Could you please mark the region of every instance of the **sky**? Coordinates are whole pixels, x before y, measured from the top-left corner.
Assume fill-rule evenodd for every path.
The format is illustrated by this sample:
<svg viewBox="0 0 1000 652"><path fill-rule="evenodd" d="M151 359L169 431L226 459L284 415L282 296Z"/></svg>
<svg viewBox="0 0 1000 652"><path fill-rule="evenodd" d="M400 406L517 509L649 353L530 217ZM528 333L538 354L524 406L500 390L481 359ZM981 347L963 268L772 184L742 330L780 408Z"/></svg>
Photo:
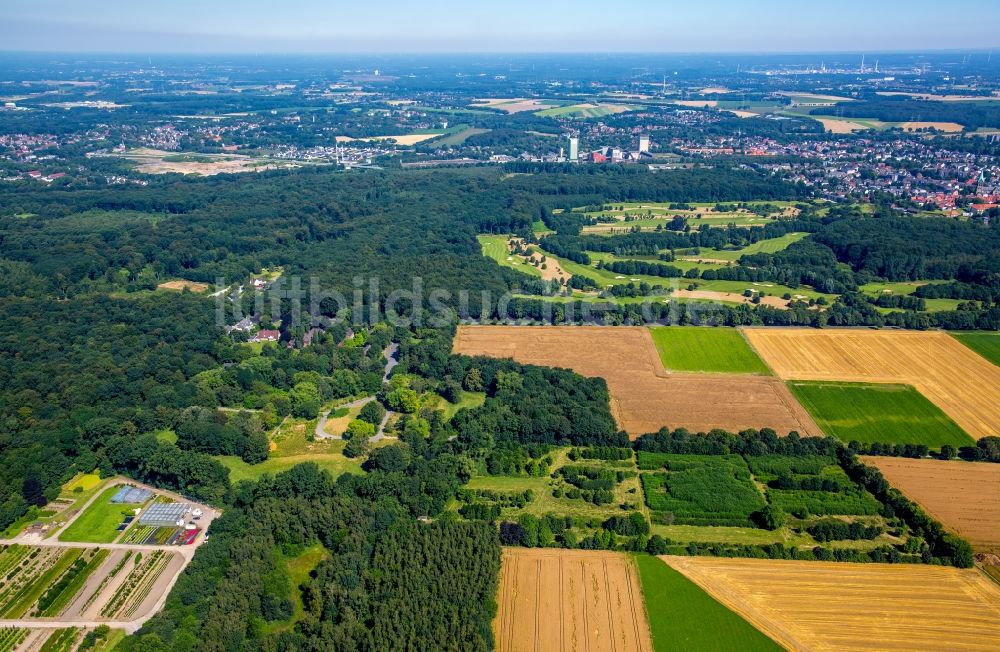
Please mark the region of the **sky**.
<svg viewBox="0 0 1000 652"><path fill-rule="evenodd" d="M1000 49L1000 0L838 0L832 3L803 0L508 0L493 2L466 0L119 0L0 0L0 51L93 52L258 53L382 52L387 53L508 52L826 52Z"/></svg>

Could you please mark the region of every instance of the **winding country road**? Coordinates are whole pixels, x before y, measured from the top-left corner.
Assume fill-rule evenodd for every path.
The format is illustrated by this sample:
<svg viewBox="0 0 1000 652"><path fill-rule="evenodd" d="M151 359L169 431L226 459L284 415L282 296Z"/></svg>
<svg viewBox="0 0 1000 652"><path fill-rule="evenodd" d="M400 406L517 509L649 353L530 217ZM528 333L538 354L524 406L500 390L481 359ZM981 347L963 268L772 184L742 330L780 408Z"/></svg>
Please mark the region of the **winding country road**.
<svg viewBox="0 0 1000 652"><path fill-rule="evenodd" d="M398 361L395 357L399 349L399 343L392 343L383 350L383 355L387 361L384 368L383 383L388 381L393 369L398 365ZM336 437L325 432L325 428L331 409L320 415L314 431L316 439L328 439ZM376 443L384 438L384 429L392 413L387 411L382 420L374 436L370 438L369 442ZM369 396L336 407L336 409L361 407L374 400L375 396Z"/></svg>

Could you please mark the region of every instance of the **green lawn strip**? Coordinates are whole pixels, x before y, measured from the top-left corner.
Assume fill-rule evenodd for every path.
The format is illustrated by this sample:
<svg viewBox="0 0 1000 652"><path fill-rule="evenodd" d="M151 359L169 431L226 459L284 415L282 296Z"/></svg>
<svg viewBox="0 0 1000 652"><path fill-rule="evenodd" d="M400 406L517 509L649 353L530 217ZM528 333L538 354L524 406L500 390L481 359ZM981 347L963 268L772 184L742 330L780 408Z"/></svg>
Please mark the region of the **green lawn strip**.
<svg viewBox="0 0 1000 652"><path fill-rule="evenodd" d="M60 556L58 560L37 578L29 582L21 588L15 602L4 613L0 614L1 617L14 619L23 617L28 610L48 588L50 584L63 574L75 560L79 558L85 550L80 548L66 549Z"/></svg>
<svg viewBox="0 0 1000 652"><path fill-rule="evenodd" d="M650 332L664 367L672 371L738 373L769 375L770 371L764 363L752 349L738 330L725 328L703 327L687 327L671 326L651 328Z"/></svg>
<svg viewBox="0 0 1000 652"><path fill-rule="evenodd" d="M810 536L796 533L786 526L774 531L748 527L704 526L688 525L670 525L653 524L650 532L679 543L720 544L759 545L781 543L787 546L816 546L816 541Z"/></svg>
<svg viewBox="0 0 1000 652"><path fill-rule="evenodd" d="M57 537L61 541L73 541L91 543L111 543L119 534L117 528L122 522L125 517L134 515L134 510L140 505L132 504L116 504L111 502L111 498L119 491L120 486L113 486L108 488Z"/></svg>
<svg viewBox="0 0 1000 652"><path fill-rule="evenodd" d="M996 365L1000 366L1000 333L974 332L959 332L950 334L984 358Z"/></svg>
<svg viewBox="0 0 1000 652"><path fill-rule="evenodd" d="M58 593L41 612L40 616L54 616L60 613L80 590L90 576L104 561L109 554L109 549L100 549L95 552L82 568L70 575L69 572L65 577L68 581L59 589L54 585L49 590L58 590ZM47 591L40 603L49 597Z"/></svg>
<svg viewBox="0 0 1000 652"><path fill-rule="evenodd" d="M865 443L922 444L936 450L947 443L957 447L976 444L974 440L943 412L911 386L890 384L838 383L822 381L794 381L788 383L793 394L810 413L824 432L845 442L856 441Z"/></svg>
<svg viewBox="0 0 1000 652"><path fill-rule="evenodd" d="M728 652L739 650L744 652L782 650L780 646L756 629L741 617L720 603L694 583L656 557L636 554L635 559L638 568L654 649L658 652L681 650L692 652Z"/></svg>
<svg viewBox="0 0 1000 652"><path fill-rule="evenodd" d="M345 457L341 454L305 454L268 459L260 464L250 465L238 457L232 456L213 456L230 470L230 481L234 483L243 480L256 480L265 474L273 475L286 471L299 464L313 462L336 478L344 473L363 474L360 462Z"/></svg>

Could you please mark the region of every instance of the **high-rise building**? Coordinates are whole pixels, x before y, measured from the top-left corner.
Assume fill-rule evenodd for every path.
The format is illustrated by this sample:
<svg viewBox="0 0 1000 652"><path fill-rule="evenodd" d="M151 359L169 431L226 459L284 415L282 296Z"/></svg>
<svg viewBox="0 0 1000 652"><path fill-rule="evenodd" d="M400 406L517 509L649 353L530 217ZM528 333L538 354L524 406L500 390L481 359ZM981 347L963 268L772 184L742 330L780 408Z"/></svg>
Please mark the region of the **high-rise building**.
<svg viewBox="0 0 1000 652"><path fill-rule="evenodd" d="M579 156L579 137L569 137L569 161L574 163L578 162Z"/></svg>
<svg viewBox="0 0 1000 652"><path fill-rule="evenodd" d="M646 153L650 151L650 139L649 135L639 135L639 153Z"/></svg>

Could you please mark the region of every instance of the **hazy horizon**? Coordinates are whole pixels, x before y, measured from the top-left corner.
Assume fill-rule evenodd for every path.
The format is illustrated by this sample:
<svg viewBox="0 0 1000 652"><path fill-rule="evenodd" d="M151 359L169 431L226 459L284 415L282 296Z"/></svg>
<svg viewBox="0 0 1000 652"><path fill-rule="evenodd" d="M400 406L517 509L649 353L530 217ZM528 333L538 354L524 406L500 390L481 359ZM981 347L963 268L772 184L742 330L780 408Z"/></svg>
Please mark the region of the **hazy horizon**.
<svg viewBox="0 0 1000 652"><path fill-rule="evenodd" d="M95 5L66 0L40 0L0 8L0 47L7 52L218 54L496 54L525 53L792 54L872 52L985 51L1000 46L996 25L1000 19L1000 4L990 0L959 0L945 4L936 0L884 1L845 0L836 7L812 7L786 0L754 4L734 0L670 3L642 0L614 5L593 0L538 2L509 0L502 8L441 0L408 3L403 0L378 0L363 6L288 0L278 7L260 0L220 0L207 4L190 0L138 3L110 0Z"/></svg>

